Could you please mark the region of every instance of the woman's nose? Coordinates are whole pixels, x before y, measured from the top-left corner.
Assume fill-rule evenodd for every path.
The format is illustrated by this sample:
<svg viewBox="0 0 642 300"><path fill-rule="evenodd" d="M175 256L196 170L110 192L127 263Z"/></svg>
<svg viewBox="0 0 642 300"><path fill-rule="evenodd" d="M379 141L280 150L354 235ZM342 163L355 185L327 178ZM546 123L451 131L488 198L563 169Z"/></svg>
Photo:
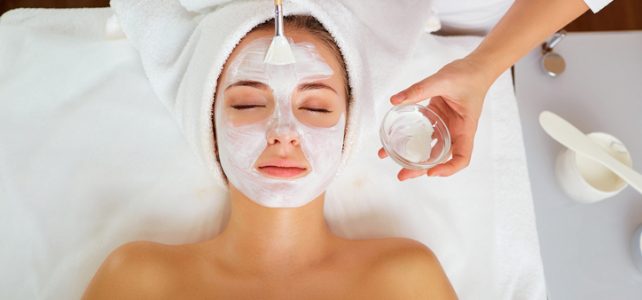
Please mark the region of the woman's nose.
<svg viewBox="0 0 642 300"><path fill-rule="evenodd" d="M295 128L290 124L279 124L275 126L268 130L267 136L267 140L269 145L280 144L290 144L294 146L299 146L299 135Z"/></svg>

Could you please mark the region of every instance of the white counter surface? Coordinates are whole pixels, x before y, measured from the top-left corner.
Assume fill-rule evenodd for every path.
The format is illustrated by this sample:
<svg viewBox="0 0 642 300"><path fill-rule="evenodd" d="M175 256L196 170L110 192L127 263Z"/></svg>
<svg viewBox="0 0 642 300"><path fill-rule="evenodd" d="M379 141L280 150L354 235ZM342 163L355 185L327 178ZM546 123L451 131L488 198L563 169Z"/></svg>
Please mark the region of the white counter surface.
<svg viewBox="0 0 642 300"><path fill-rule="evenodd" d="M548 292L550 300L599 299L642 299L642 272L635 268L631 252L631 240L635 230L642 222L642 196L630 187L614 197L594 204L579 204L569 199L558 186L554 176L554 160L562 146L550 138L539 126L538 115L543 110L550 110L567 119L585 133L601 131L614 135L626 145L632 156L634 167L638 172L642 172L642 31L616 32L571 33L554 49L566 60L566 71L556 78L547 77L539 66L540 50L533 51L515 66L515 86L523 129L533 193L537 224Z"/></svg>

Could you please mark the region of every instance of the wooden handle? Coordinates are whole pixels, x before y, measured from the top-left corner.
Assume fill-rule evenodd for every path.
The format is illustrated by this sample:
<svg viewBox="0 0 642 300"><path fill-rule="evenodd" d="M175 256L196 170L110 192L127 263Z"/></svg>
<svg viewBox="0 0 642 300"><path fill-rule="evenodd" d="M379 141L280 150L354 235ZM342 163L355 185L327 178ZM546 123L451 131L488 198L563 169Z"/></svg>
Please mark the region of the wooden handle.
<svg viewBox="0 0 642 300"><path fill-rule="evenodd" d="M282 5L282 0L274 0L274 4L277 5Z"/></svg>

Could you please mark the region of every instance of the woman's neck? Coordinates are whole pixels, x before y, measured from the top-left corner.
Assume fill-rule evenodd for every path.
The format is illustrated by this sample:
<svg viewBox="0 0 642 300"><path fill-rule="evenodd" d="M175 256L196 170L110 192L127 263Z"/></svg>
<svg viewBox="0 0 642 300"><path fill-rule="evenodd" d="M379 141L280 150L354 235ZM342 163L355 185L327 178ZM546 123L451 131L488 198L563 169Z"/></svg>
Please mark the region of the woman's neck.
<svg viewBox="0 0 642 300"><path fill-rule="evenodd" d="M238 270L253 273L292 273L321 263L327 256L333 244L338 238L331 233L324 218L323 210L324 198L323 194L304 206L295 208L268 208L257 204L230 185L230 195L231 211L229 220L223 231L216 239L223 251L222 256L232 264L236 266L246 266L246 270Z"/></svg>

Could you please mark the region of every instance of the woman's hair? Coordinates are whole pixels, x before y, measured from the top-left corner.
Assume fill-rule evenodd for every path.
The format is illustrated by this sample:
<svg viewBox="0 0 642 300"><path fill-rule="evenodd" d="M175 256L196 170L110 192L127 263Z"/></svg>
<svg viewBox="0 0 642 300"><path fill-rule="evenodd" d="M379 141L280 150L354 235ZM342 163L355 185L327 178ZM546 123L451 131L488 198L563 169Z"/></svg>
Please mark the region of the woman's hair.
<svg viewBox="0 0 642 300"><path fill-rule="evenodd" d="M284 17L284 24L288 26L288 30L303 31L310 33L316 38L320 40L334 56L339 63L342 71L341 75L344 81L344 85L346 98L346 111L349 112L350 104L352 98L347 69L344 58L340 49L336 43L334 38L318 20L312 16L306 15L294 15ZM258 25L250 31L268 29L274 27L274 18ZM216 142L215 117L214 109L215 105L212 105L212 112L211 114L214 139ZM222 169L218 155L218 144L215 142L216 159L218 163L221 173L225 178L225 175ZM216 90L213 97L215 102L216 96ZM346 123L349 117L349 113L346 117Z"/></svg>

